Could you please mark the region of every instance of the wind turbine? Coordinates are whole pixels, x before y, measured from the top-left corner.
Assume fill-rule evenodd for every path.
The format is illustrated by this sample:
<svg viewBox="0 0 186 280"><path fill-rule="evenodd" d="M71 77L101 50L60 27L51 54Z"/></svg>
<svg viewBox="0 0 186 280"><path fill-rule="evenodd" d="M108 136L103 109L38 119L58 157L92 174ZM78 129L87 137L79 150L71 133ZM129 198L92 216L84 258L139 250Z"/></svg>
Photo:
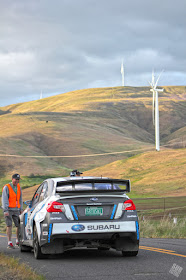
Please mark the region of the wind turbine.
<svg viewBox="0 0 186 280"><path fill-rule="evenodd" d="M124 86L124 72L123 59L121 64L121 68L122 82L122 86Z"/></svg>
<svg viewBox="0 0 186 280"><path fill-rule="evenodd" d="M159 151L160 149L160 144L159 127L159 111L158 96L158 92L162 92L165 90L163 89L158 89L157 86L158 82L163 71L162 69L162 71L158 77L155 83L155 80L154 71L152 71L152 82L149 82L151 87L150 91L153 92L152 109L152 113L153 125L155 125L155 138L156 150Z"/></svg>
<svg viewBox="0 0 186 280"><path fill-rule="evenodd" d="M42 91L41 89L40 95L40 99L42 99L43 96Z"/></svg>

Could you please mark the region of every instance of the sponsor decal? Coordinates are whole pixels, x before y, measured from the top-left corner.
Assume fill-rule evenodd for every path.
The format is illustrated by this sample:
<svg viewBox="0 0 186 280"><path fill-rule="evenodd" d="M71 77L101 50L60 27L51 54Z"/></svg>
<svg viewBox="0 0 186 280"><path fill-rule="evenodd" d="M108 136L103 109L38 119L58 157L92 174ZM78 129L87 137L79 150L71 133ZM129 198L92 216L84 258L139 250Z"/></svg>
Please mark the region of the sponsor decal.
<svg viewBox="0 0 186 280"><path fill-rule="evenodd" d="M136 218L138 216L134 215L128 215L127 218Z"/></svg>
<svg viewBox="0 0 186 280"><path fill-rule="evenodd" d="M117 207L116 203L113 208L113 209L110 219L113 219L114 217L115 212Z"/></svg>
<svg viewBox="0 0 186 280"><path fill-rule="evenodd" d="M134 212L136 210L125 210L128 212Z"/></svg>
<svg viewBox="0 0 186 280"><path fill-rule="evenodd" d="M51 217L50 220L62 220L62 217Z"/></svg>
<svg viewBox="0 0 186 280"><path fill-rule="evenodd" d="M71 207L71 208L74 216L77 221L78 219L78 217L76 211L75 212L75 208L72 204Z"/></svg>
<svg viewBox="0 0 186 280"><path fill-rule="evenodd" d="M102 205L102 203L86 203L86 205L92 205L90 206L95 205L93 206L98 205Z"/></svg>
<svg viewBox="0 0 186 280"><path fill-rule="evenodd" d="M116 230L120 229L120 225L88 225L87 228L89 230L103 230L118 229Z"/></svg>
<svg viewBox="0 0 186 280"><path fill-rule="evenodd" d="M27 225L28 215L28 213L26 213L24 214L25 220L25 227Z"/></svg>
<svg viewBox="0 0 186 280"><path fill-rule="evenodd" d="M52 224L49 225L48 238L48 243L50 243L51 236L52 232Z"/></svg>
<svg viewBox="0 0 186 280"><path fill-rule="evenodd" d="M45 223L46 224L42 224L43 227L46 227L49 226Z"/></svg>
<svg viewBox="0 0 186 280"><path fill-rule="evenodd" d="M85 226L81 224L77 224L79 225L75 225L71 227L72 230L77 232L82 231L85 229Z"/></svg>
<svg viewBox="0 0 186 280"><path fill-rule="evenodd" d="M80 235L84 233L98 233L117 232L132 232L136 233L137 229L136 228L136 221L132 221L128 220L129 221L121 222L117 222L117 223L112 221L108 222L98 222L94 223L94 222L89 223L85 222L77 224L75 223L53 223L53 228L52 233L55 234L65 233L68 234L68 233L73 234L80 234Z"/></svg>
<svg viewBox="0 0 186 280"><path fill-rule="evenodd" d="M137 220L136 222L136 228L137 240L139 240L139 224Z"/></svg>

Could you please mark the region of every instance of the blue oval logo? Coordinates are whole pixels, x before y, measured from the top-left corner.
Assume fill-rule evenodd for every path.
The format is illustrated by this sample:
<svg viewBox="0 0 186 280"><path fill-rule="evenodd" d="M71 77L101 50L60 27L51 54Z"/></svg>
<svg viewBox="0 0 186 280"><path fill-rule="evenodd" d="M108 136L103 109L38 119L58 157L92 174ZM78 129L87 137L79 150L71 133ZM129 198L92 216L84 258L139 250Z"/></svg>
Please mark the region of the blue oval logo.
<svg viewBox="0 0 186 280"><path fill-rule="evenodd" d="M98 201L98 198L94 197L95 198L90 198L90 201Z"/></svg>
<svg viewBox="0 0 186 280"><path fill-rule="evenodd" d="M73 226L70 228L74 231L79 232L84 230L85 228L85 226L81 224L78 224Z"/></svg>

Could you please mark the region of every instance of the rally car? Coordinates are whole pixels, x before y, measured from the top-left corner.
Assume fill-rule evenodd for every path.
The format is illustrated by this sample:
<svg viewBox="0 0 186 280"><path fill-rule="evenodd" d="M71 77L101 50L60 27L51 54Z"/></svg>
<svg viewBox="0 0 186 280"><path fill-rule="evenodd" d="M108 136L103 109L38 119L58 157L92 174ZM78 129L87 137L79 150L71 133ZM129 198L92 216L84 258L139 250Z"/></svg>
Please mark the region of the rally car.
<svg viewBox="0 0 186 280"><path fill-rule="evenodd" d="M108 250L111 248L121 251L123 256L137 256L139 248L139 226L136 208L132 200L125 194L130 191L130 181L106 178L88 177L66 177L64 178L51 178L44 181L37 189L31 201L26 201L27 207L24 212L20 215L19 238L20 248L21 252L34 250L35 259L43 258L50 254L58 254L75 247L97 248L100 250Z"/></svg>

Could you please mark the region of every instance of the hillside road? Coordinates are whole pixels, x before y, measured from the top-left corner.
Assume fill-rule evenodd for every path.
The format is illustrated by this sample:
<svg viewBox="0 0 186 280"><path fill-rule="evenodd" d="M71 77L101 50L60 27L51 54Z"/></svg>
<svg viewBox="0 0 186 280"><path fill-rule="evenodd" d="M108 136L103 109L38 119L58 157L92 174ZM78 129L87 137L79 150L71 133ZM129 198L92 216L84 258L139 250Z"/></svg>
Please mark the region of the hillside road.
<svg viewBox="0 0 186 280"><path fill-rule="evenodd" d="M62 255L51 256L47 259L41 260L35 260L33 253L22 253L17 249L13 250L7 249L6 234L0 234L0 251L10 256L14 256L20 258L20 262L26 263L35 270L44 275L47 279L60 280L58 279L69 280L117 280L121 280L125 279L130 280L142 280L146 279L149 280L180 279L178 280L186 279L186 239L151 239L141 238L140 245L140 250L137 257L122 257L120 252L116 252L115 250L105 251L99 251L96 249L74 249L66 252ZM15 243L15 238L13 240Z"/></svg>

